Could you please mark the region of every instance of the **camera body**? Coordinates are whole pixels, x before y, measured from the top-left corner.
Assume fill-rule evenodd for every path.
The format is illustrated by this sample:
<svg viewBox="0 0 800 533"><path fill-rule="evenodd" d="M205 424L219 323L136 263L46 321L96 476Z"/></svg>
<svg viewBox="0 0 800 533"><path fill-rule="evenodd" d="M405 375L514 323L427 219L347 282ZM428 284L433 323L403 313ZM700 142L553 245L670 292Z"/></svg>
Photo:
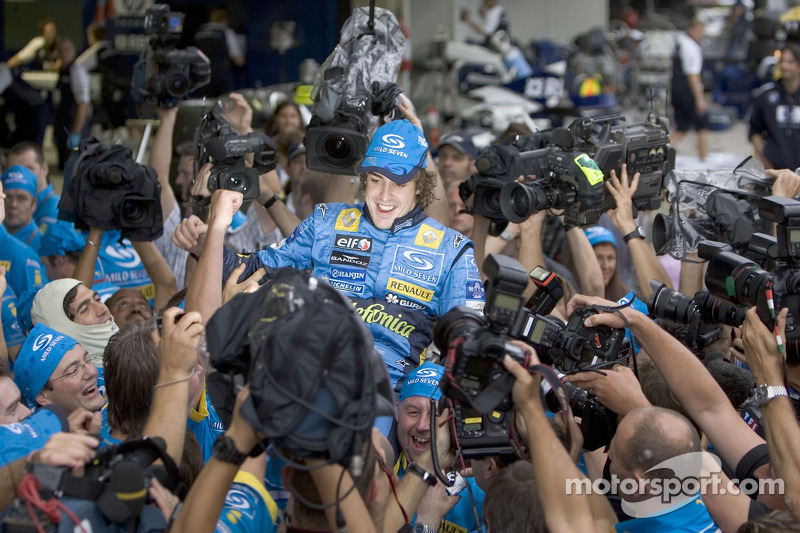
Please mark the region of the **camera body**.
<svg viewBox="0 0 800 533"><path fill-rule="evenodd" d="M638 185L632 199L634 207L643 210L659 209L661 202L661 193L664 188L665 177L675 166L675 149L669 145L669 133L667 127L651 112L644 123L612 125L621 116L576 119L569 127L576 139L576 147L585 152L595 161L605 176L609 176L612 169L619 175L622 164L626 164L629 180L637 173L640 173ZM612 196L607 191L599 209L603 213L617 206ZM595 133L598 125L601 131Z"/></svg>
<svg viewBox="0 0 800 533"><path fill-rule="evenodd" d="M741 306L755 306L759 317L769 329L774 329L776 313L783 307L789 308L784 338L788 364L800 364L800 328L798 322L800 309L800 201L774 196L759 199L759 217L775 223L777 238L758 233L754 234L749 246L749 252L774 265L768 272L752 260L732 252L730 247L717 243L710 245L706 243L698 248L700 257L709 261L705 278L706 286L713 295Z"/></svg>
<svg viewBox="0 0 800 533"><path fill-rule="evenodd" d="M134 67L133 86L132 93L136 101L154 103L162 107L174 107L191 92L209 83L211 73L210 60L194 46L179 50L175 46L183 29L183 13L170 12L168 4L156 4L147 10L145 17L145 32L151 36L149 45Z"/></svg>
<svg viewBox="0 0 800 533"><path fill-rule="evenodd" d="M245 201L258 199L260 193L259 182L259 175L275 168L277 159L274 141L262 132L251 132L245 135L237 135L222 112L222 104L218 101L210 111L204 115L196 134L195 175L206 162L214 163L207 184L209 192L213 194L218 189L230 190L242 193ZM246 156L253 153L253 167L246 166Z"/></svg>
<svg viewBox="0 0 800 533"><path fill-rule="evenodd" d="M615 434L617 421L616 414L607 407L595 396L590 395L587 391L569 383L561 383L567 394L570 407L574 416L581 418L581 432L584 438L583 449L593 451L601 447L608 445ZM545 404L551 412L557 412L561 410L552 387L545 395Z"/></svg>
<svg viewBox="0 0 800 533"><path fill-rule="evenodd" d="M465 457L480 457L510 454L509 425L513 410L510 395L514 380L501 363L506 354L525 365L525 352L508 340L519 339L535 346L542 362L552 365L566 373L599 363L617 360L628 352L628 342L624 330L603 326L588 328L582 323L593 310L586 308L575 311L566 326L555 317L533 314L523 306L521 294L527 285L528 275L517 261L504 255L488 255L484 266L487 277L484 317L467 307L456 307L438 320L433 331L434 342L445 358L445 373L441 383L443 394L455 403L456 440Z"/></svg>
<svg viewBox="0 0 800 533"><path fill-rule="evenodd" d="M74 222L76 229L95 227L107 229L120 229L122 237L140 241L152 241L163 234L163 217L160 201L160 187L155 170L151 167L136 163L129 148L119 145L108 146L92 137L83 141L78 152L71 155L65 166L64 192L59 203L59 219Z"/></svg>

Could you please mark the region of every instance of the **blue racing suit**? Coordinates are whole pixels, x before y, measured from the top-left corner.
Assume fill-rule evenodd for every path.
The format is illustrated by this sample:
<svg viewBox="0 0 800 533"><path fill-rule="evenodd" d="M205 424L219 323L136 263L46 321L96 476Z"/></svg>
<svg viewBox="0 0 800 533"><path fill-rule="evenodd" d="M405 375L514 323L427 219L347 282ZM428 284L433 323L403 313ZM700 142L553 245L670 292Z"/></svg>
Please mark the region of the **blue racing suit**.
<svg viewBox="0 0 800 533"><path fill-rule="evenodd" d="M374 226L365 205L318 204L313 213L302 222L289 237L254 255L237 255L226 249L223 269L228 273L243 261L249 265L241 280L263 265L271 269L289 266L301 269L311 269L313 275L326 280L350 298L356 311L367 324L374 338L376 347L386 364L394 386L402 378L406 369L411 370L423 361L430 342L433 321L455 307L463 304L482 311L484 296L480 275L474 259L472 242L462 235L428 217L418 205L404 217L397 218L391 229L381 230Z"/></svg>

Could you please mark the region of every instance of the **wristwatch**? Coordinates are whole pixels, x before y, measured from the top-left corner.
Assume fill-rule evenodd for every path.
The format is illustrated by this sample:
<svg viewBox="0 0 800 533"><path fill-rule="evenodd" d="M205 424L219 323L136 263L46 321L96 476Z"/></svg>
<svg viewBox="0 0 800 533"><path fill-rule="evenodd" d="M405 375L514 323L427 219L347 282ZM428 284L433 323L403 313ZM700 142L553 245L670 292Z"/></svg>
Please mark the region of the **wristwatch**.
<svg viewBox="0 0 800 533"><path fill-rule="evenodd" d="M775 386L761 385L756 388L755 395L755 400L758 406L762 406L766 405L771 400L782 395L788 397L788 390L783 386Z"/></svg>
<svg viewBox="0 0 800 533"><path fill-rule="evenodd" d="M421 467L414 463L410 463L407 468L407 472L413 473L422 479L426 483L431 486L435 486L437 483L437 479L435 475L425 470Z"/></svg>
<svg viewBox="0 0 800 533"><path fill-rule="evenodd" d="M276 193L275 194L262 204L267 211L274 203L275 203L280 200L281 200L280 196Z"/></svg>
<svg viewBox="0 0 800 533"><path fill-rule="evenodd" d="M240 452L236 447L232 438L222 433L217 439L214 444L212 449L214 457L224 462L239 466L244 462L247 457L247 454Z"/></svg>
<svg viewBox="0 0 800 533"><path fill-rule="evenodd" d="M623 242L628 243L633 239L637 238L644 239L646 238L643 228L641 226L637 226L634 230L623 237Z"/></svg>
<svg viewBox="0 0 800 533"><path fill-rule="evenodd" d="M418 522L416 522L413 527L413 533L437 533L437 530L430 527L422 523Z"/></svg>

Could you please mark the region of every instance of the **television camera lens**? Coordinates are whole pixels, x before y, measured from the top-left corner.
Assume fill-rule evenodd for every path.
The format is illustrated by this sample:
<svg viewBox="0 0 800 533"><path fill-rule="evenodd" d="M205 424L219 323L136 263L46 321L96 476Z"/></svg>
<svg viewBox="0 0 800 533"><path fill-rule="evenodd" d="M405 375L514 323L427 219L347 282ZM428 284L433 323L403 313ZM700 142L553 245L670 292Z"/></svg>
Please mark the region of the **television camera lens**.
<svg viewBox="0 0 800 533"><path fill-rule="evenodd" d="M746 308L738 306L734 304L715 297L709 293L709 291L703 290L696 293L694 298L697 303L701 317L705 322L712 323L719 323L734 326L739 326L743 323L746 313Z"/></svg>
<svg viewBox="0 0 800 533"><path fill-rule="evenodd" d="M226 184L223 188L227 190L235 191L244 193L247 189L247 182L246 178L238 174L232 174L228 176Z"/></svg>
<svg viewBox="0 0 800 533"><path fill-rule="evenodd" d="M771 275L750 260L730 252L720 252L711 256L705 278L707 288L712 294L727 295L733 302L741 305L752 306L757 305L758 294L762 294L767 282L771 279Z"/></svg>
<svg viewBox="0 0 800 533"><path fill-rule="evenodd" d="M125 228L136 228L151 227L155 222L155 201L151 198L129 196L122 199L118 214L121 225Z"/></svg>
<svg viewBox="0 0 800 533"><path fill-rule="evenodd" d="M178 98L185 96L188 92L191 86L191 83L188 77L182 73L172 73L168 78L166 86L167 92L172 96Z"/></svg>
<svg viewBox="0 0 800 533"><path fill-rule="evenodd" d="M336 161L344 161L350 159L354 156L353 148L349 141L346 137L339 135L332 135L325 139L323 144L325 154L330 158Z"/></svg>
<svg viewBox="0 0 800 533"><path fill-rule="evenodd" d="M529 182L510 182L503 186L500 193L500 208L503 215L509 222L515 223L519 223L523 222L533 214L549 207L549 201L544 189Z"/></svg>

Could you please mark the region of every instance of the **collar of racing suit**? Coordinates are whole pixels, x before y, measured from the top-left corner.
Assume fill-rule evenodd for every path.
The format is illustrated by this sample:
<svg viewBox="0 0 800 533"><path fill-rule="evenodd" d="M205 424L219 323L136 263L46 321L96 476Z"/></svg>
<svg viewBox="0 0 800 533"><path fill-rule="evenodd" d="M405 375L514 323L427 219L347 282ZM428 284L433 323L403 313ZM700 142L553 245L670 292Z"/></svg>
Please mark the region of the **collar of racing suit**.
<svg viewBox="0 0 800 533"><path fill-rule="evenodd" d="M402 217L396 218L391 228L391 233L394 234L403 229L415 226L427 218L427 216L420 205L418 203L409 213ZM374 224L366 204L363 204L363 212L367 220L374 226Z"/></svg>

